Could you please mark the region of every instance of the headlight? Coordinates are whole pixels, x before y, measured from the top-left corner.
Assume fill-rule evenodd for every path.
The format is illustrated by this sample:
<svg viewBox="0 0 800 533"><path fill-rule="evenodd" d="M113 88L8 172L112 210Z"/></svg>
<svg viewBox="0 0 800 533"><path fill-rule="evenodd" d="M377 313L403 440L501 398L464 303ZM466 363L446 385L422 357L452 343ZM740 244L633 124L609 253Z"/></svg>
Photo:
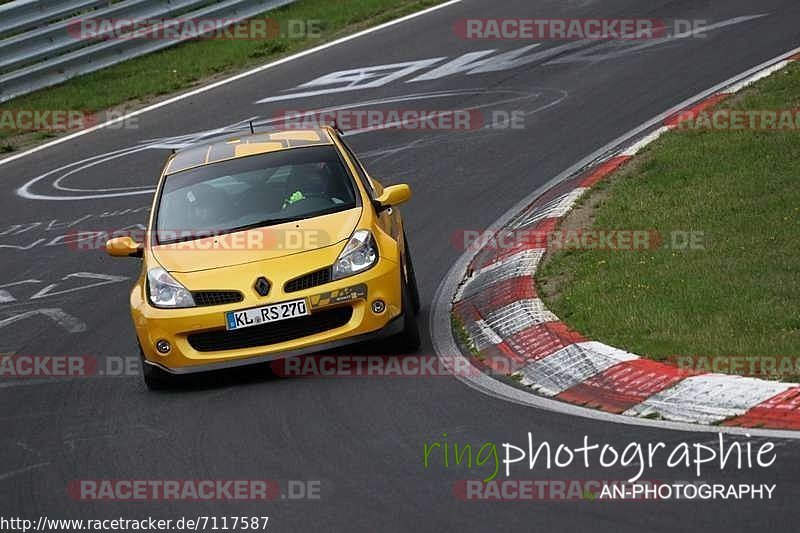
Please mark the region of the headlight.
<svg viewBox="0 0 800 533"><path fill-rule="evenodd" d="M356 274L371 268L377 261L379 257L377 245L371 233L367 230L358 230L352 236L334 264L332 278L336 280Z"/></svg>
<svg viewBox="0 0 800 533"><path fill-rule="evenodd" d="M149 297L152 304L157 307L170 308L186 308L195 306L194 300L190 292L170 275L167 271L160 267L149 270L148 275L148 287Z"/></svg>

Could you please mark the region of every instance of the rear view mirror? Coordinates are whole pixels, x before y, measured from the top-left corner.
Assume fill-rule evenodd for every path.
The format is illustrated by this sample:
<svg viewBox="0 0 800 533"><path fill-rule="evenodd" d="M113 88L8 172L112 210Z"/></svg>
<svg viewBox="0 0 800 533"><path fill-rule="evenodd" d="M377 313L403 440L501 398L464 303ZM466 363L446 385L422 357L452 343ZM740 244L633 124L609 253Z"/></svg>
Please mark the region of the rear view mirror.
<svg viewBox="0 0 800 533"><path fill-rule="evenodd" d="M106 251L109 256L116 257L143 257L143 245L138 243L128 235L123 237L119 237L108 240L106 244Z"/></svg>
<svg viewBox="0 0 800 533"><path fill-rule="evenodd" d="M406 202L410 199L412 194L410 188L406 183L397 185L386 187L381 195L375 200L376 208L379 212L401 204Z"/></svg>

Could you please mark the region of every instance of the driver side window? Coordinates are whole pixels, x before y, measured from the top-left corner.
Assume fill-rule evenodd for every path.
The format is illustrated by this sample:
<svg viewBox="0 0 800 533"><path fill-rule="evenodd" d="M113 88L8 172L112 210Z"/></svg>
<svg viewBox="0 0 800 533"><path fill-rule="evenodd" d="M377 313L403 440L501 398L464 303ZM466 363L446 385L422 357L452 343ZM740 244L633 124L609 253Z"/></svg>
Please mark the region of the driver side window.
<svg viewBox="0 0 800 533"><path fill-rule="evenodd" d="M341 142L348 157L353 163L357 171L360 180L368 192L369 196L373 199L376 197L374 188L360 162L356 157L351 149L341 136L338 136L340 142Z"/></svg>

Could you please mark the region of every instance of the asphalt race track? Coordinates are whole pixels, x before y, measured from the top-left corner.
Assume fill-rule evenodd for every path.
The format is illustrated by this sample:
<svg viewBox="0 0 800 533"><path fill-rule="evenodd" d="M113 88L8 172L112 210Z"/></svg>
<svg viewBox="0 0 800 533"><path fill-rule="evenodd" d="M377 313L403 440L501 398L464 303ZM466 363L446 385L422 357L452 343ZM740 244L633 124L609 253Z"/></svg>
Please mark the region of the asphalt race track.
<svg viewBox="0 0 800 533"><path fill-rule="evenodd" d="M591 152L684 99L799 45L800 4L795 0L579 0L468 0L265 71L139 116L137 127L98 131L1 166L0 214L0 353L129 357L137 354L128 308L128 291L140 268L136 260L113 260L100 251L80 251L56 238L76 229L112 229L145 223L155 180L168 153L184 137L256 117L269 118L280 110L356 105L460 109L479 105L488 110L523 110L525 129L486 129L472 132L390 131L348 136L373 175L389 183L409 182L416 196L404 209L423 300L423 354L433 353L427 323L434 292L461 252L450 240L458 230L485 228L527 194ZM777 484L772 500L647 502L463 502L452 496L455 480L480 477L464 468L423 467L422 444L447 439L458 443L524 442L529 430L537 440L579 446L585 437L622 448L629 442L715 442L715 436L630 427L555 414L489 398L451 378L280 379L261 367L198 377L169 392L148 393L139 377L0 381L0 450L0 515L60 518L223 516L270 516L270 531L757 531L794 531L800 517L800 452L795 441L775 441L779 458L769 469L704 471L704 482ZM468 53L496 49L500 54L534 44L525 42L463 40L452 32L454 21L467 17L621 18L703 19L716 26L704 36L651 44L550 41L524 53L542 55L522 65L499 61L484 73L445 72L422 68L372 87L305 96L295 94L329 87L298 87L334 71L439 58L451 60ZM66 484L75 479L246 479L321 480L320 500L257 502L79 502L67 497ZM577 465L566 470L519 472L519 477L559 479L625 479L632 469ZM692 471L660 465L647 473L651 480L692 480ZM366 346L341 353L386 353L387 346Z"/></svg>

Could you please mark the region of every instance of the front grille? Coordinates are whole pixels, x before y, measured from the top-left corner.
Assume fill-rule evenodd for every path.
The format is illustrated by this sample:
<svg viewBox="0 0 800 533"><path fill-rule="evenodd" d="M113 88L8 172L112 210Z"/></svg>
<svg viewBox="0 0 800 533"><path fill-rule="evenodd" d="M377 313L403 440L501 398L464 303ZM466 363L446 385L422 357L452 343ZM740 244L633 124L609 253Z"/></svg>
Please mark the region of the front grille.
<svg viewBox="0 0 800 533"><path fill-rule="evenodd" d="M192 293L196 306L200 307L222 305L240 302L244 299L242 294L237 291L198 291Z"/></svg>
<svg viewBox="0 0 800 533"><path fill-rule="evenodd" d="M218 330L188 335L188 341L193 348L200 352L207 352L242 349L270 345L312 335L340 327L348 323L352 317L353 309L349 306L343 306L315 312L310 315L231 331Z"/></svg>
<svg viewBox="0 0 800 533"><path fill-rule="evenodd" d="M284 285L284 292L288 293L295 292L322 285L331 281L331 268L326 268L321 270L315 271L289 281Z"/></svg>

